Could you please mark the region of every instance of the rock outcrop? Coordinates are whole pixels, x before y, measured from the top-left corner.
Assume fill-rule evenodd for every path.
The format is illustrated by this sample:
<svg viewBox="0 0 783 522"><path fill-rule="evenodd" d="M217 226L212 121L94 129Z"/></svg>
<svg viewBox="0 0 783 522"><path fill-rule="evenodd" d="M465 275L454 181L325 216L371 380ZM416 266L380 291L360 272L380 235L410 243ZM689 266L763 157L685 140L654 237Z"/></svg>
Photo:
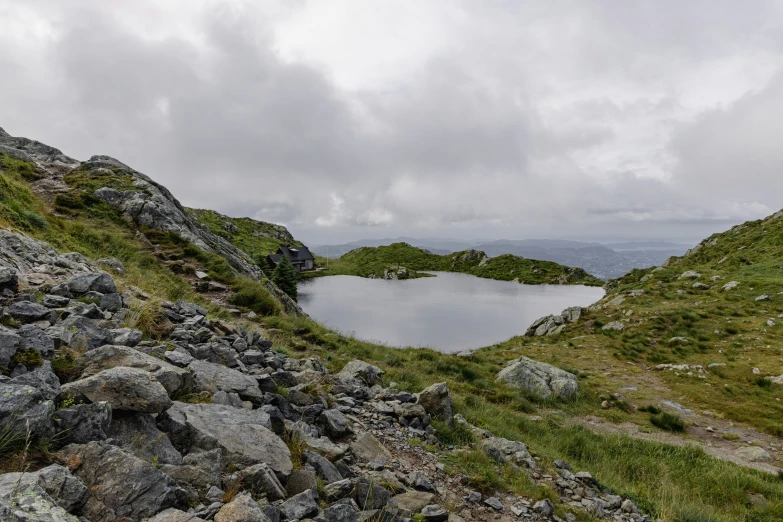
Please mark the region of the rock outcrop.
<svg viewBox="0 0 783 522"><path fill-rule="evenodd" d="M513 386L525 389L544 398L568 399L574 396L578 388L578 384L576 376L557 367L522 356L512 362L505 368L498 373L497 380L507 382Z"/></svg>
<svg viewBox="0 0 783 522"><path fill-rule="evenodd" d="M575 323L579 320L582 312L582 307L568 307L560 315L551 315L540 318L530 325L526 332L525 336L533 336L554 335L560 333L568 324Z"/></svg>

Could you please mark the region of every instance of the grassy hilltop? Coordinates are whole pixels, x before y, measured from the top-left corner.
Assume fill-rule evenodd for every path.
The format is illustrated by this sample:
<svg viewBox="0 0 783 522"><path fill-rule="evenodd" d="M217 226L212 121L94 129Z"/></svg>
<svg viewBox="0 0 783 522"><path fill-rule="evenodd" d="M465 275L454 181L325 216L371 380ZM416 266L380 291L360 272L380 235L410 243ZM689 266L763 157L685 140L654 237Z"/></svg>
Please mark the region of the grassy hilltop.
<svg viewBox="0 0 783 522"><path fill-rule="evenodd" d="M769 378L783 373L783 267L783 219L778 215L712 236L684 258L672 259L665 267L635 271L608 284L608 296L557 337L517 337L462 358L425 349L395 349L342 336L305 317L288 314L263 285L235 273L223 257L201 250L176 236L129 221L92 193L100 186L136 190L124 177L104 172L102 179L77 170L67 174L55 195L36 184L44 175L33 164L0 154L0 225L47 241L61 252L76 251L94 259L115 256L125 265L125 275L116 277L121 286L133 285L164 299L186 299L206 305L212 318L229 318L228 306L260 314L251 321L267 331L276 348L298 356L317 355L333 371L357 357L385 369L387 382L396 382L399 389L415 392L434 382L447 381L457 409L470 422L504 437L524 441L549 472L556 458L591 472L601 485L634 499L647 513L668 521L774 521L783 519L783 481L778 476L715 458L716 449L765 448L773 464L780 464L779 452L769 444L781 445L783 387ZM530 282L556 282L565 273L559 265L504 256L482 263L477 257L437 256L409 246L394 245L377 249L357 249L329 267L331 273L375 274L385 266L400 264L412 270L454 270L492 278ZM465 452L448 451L440 454L450 473L462 474L471 486L486 492L507 489L536 498L553 497L552 491L532 484L524 473L496 463L472 447L472 436L457 429L439 425L438 435L444 443L466 448ZM572 402L546 402L495 381L496 373L509 361L523 354L568 370L579 376L581 394ZM190 211L191 215L234 244L267 249L281 238L268 229L206 211ZM200 268L231 289L216 299L195 292L191 273ZM151 309L142 328L147 339L154 339L159 316ZM661 421L659 410L677 415L685 425L686 433L670 433L679 426ZM573 273L569 283L598 284L590 276ZM669 370L654 370L658 364L688 365ZM733 290L721 290L730 280L740 283ZM680 277L689 270L701 274L695 279ZM603 328L611 323L622 323L622 331ZM765 293L771 300L756 300Z"/></svg>
<svg viewBox="0 0 783 522"><path fill-rule="evenodd" d="M604 282L588 274L583 269L567 267L553 262L528 259L511 255L503 255L489 259L482 251L468 250L445 255L437 255L405 243L395 243L387 246L358 248L347 253L336 260L329 260L329 270L317 275L331 275L338 274L381 277L386 269L404 267L411 271L411 277L420 277L419 271L446 271L466 273L481 277L506 281L517 280L522 283L533 284L582 284L594 286L602 286ZM321 260L321 266L326 265L325 260Z"/></svg>

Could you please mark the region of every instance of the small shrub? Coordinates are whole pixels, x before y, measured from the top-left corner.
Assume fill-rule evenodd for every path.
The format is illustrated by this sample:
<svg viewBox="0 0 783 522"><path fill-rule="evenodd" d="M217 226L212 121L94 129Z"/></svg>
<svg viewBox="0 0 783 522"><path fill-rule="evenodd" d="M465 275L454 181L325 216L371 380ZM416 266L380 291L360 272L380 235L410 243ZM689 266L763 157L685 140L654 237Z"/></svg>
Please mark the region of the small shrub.
<svg viewBox="0 0 783 522"><path fill-rule="evenodd" d="M36 368L43 364L43 360L39 352L33 349L22 349L17 351L12 360L10 366L11 369L20 364L25 366L28 370Z"/></svg>
<svg viewBox="0 0 783 522"><path fill-rule="evenodd" d="M765 389L770 389L772 386L772 381L766 377L761 376L757 376L759 377L754 378L752 382L757 386L758 386Z"/></svg>
<svg viewBox="0 0 783 522"><path fill-rule="evenodd" d="M678 432L685 432L685 423L678 415L665 412L659 414L651 415L650 420L653 425L665 431Z"/></svg>
<svg viewBox="0 0 783 522"><path fill-rule="evenodd" d="M285 293L294 300L297 301L297 290L296 273L293 266L286 256L281 256L280 260L271 276L271 280Z"/></svg>
<svg viewBox="0 0 783 522"><path fill-rule="evenodd" d="M645 405L647 406L640 407L639 406L638 411L651 413L652 414L659 414L660 410L656 407L652 405Z"/></svg>

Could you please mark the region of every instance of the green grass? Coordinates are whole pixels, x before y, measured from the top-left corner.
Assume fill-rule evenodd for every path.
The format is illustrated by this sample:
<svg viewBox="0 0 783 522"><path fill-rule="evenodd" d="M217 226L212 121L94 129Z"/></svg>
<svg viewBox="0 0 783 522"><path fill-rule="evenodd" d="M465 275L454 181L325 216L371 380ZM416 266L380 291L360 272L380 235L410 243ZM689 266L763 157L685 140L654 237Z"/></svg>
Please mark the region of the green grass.
<svg viewBox="0 0 783 522"><path fill-rule="evenodd" d="M275 252L280 246L289 244L293 246L302 246L301 242L295 240L284 226L260 221L249 218L234 218L220 214L212 210L196 209L185 209L190 216L207 225L212 233L225 239L241 250L245 252L263 268L268 268L264 257L271 252Z"/></svg>

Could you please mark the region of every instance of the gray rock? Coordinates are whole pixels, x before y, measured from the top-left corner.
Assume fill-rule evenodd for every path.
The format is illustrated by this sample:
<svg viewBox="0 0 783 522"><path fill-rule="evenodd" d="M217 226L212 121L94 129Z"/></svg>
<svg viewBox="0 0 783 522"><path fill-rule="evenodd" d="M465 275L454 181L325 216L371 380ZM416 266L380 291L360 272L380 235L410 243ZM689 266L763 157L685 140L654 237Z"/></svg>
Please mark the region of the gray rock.
<svg viewBox="0 0 783 522"><path fill-rule="evenodd" d="M14 293L17 293L19 290L19 278L16 269L9 267L0 267L0 290L9 290Z"/></svg>
<svg viewBox="0 0 783 522"><path fill-rule="evenodd" d="M38 325L26 324L19 328L17 332L21 339L20 347L23 349L34 349L43 357L50 357L53 353L55 348L54 341L51 337L47 336L45 332Z"/></svg>
<svg viewBox="0 0 783 522"><path fill-rule="evenodd" d="M237 408L243 408L245 403L241 399L237 394L233 393L229 393L222 391L218 391L213 394L211 403L215 404L219 404L231 406Z"/></svg>
<svg viewBox="0 0 783 522"><path fill-rule="evenodd" d="M282 484L271 467L265 463L259 463L239 471L233 477L233 481L239 481L244 487L248 488L252 491L264 494L269 500L273 501L283 499L290 495L295 494L289 490L287 495L287 489ZM293 470L287 481L287 486L290 485L295 472L299 472L302 470Z"/></svg>
<svg viewBox="0 0 783 522"><path fill-rule="evenodd" d="M88 350L112 343L114 339L114 335L108 330L97 325L91 320L83 316L77 315L73 315L68 317L56 326L62 327L62 334L61 341L65 344L75 348L79 348Z"/></svg>
<svg viewBox="0 0 783 522"><path fill-rule="evenodd" d="M55 309L58 308L63 308L67 307L71 303L71 299L67 297L60 296L49 294L43 297L39 303L46 307Z"/></svg>
<svg viewBox="0 0 783 522"><path fill-rule="evenodd" d="M361 522L362 518L361 513L353 506L349 504L336 504L325 509L323 513L323 516L327 522Z"/></svg>
<svg viewBox="0 0 783 522"><path fill-rule="evenodd" d="M482 498L483 498L481 493L477 491L470 491L466 499L469 502L476 503L481 502Z"/></svg>
<svg viewBox="0 0 783 522"><path fill-rule="evenodd" d="M57 506L68 512L80 509L86 501L89 495L88 489L78 477L74 477L65 467L58 465L51 465L34 472L20 473L9 473L0 475L0 498L8 490L9 486L17 486L23 489L29 486L39 486Z"/></svg>
<svg viewBox="0 0 783 522"><path fill-rule="evenodd" d="M103 442L91 442L83 445L69 445L61 450L63 457L73 464L76 473L90 490L91 494L84 508L84 515L92 522L108 522L124 518L136 520L152 516L170 507L183 508L187 498L186 494L171 478L148 463L121 449Z"/></svg>
<svg viewBox="0 0 783 522"><path fill-rule="evenodd" d="M484 500L484 504L496 510L497 511L502 512L504 511L504 507L503 505L498 498L494 497L491 497Z"/></svg>
<svg viewBox="0 0 783 522"><path fill-rule="evenodd" d="M551 315L540 318L533 323L528 327L525 336L534 336L553 335L561 332L567 324L578 322L582 312L582 307L569 307L564 310L558 315Z"/></svg>
<svg viewBox="0 0 783 522"><path fill-rule="evenodd" d="M324 485L323 491L327 501L332 502L347 497L353 490L353 482L349 479L344 479Z"/></svg>
<svg viewBox="0 0 783 522"><path fill-rule="evenodd" d="M97 374L62 386L62 395L66 397L76 397L81 394L92 402L106 401L110 403L113 409L152 413L159 413L169 408L172 403L165 388L148 372L137 368L117 367L104 370Z"/></svg>
<svg viewBox="0 0 783 522"><path fill-rule="evenodd" d="M200 491L205 491L213 487L221 485L221 473L223 466L223 461L220 449L215 449L210 451L191 453L185 456L182 460L182 465L162 465L161 470L172 478L180 485L185 484L194 488Z"/></svg>
<svg viewBox="0 0 783 522"><path fill-rule="evenodd" d="M755 301L760 302L765 302L772 301L772 297L770 295L766 294L762 294L755 298Z"/></svg>
<svg viewBox="0 0 783 522"><path fill-rule="evenodd" d="M242 492L236 496L227 504L223 505L214 517L214 522L270 522L263 511L247 492Z"/></svg>
<svg viewBox="0 0 783 522"><path fill-rule="evenodd" d="M44 400L54 400L60 393L60 382L56 375L52 372L51 363L48 361L44 361L41 366L20 376L15 377L9 381L9 384L27 385L37 389L41 394Z"/></svg>
<svg viewBox="0 0 783 522"><path fill-rule="evenodd" d="M108 273L90 273L76 276L67 282L68 290L75 295L81 295L92 291L106 294L117 293L117 289L113 279Z"/></svg>
<svg viewBox="0 0 783 522"><path fill-rule="evenodd" d="M287 520L299 520L316 515L319 511L317 500L317 494L310 490L305 491L296 495L289 499L280 506L280 510Z"/></svg>
<svg viewBox="0 0 783 522"><path fill-rule="evenodd" d="M21 345L21 337L12 330L0 326L0 367L7 368L13 357Z"/></svg>
<svg viewBox="0 0 783 522"><path fill-rule="evenodd" d="M30 434L35 437L51 435L52 423L52 416L55 410L54 402L45 400L40 392L32 386L21 384L0 384L0 431L7 429L16 436L24 438L29 430Z"/></svg>
<svg viewBox="0 0 783 522"><path fill-rule="evenodd" d="M288 479L286 485L286 489L288 496L293 496L306 491L314 489L317 490L318 486L317 474L313 471L309 470L300 470L294 469Z"/></svg>
<svg viewBox="0 0 783 522"><path fill-rule="evenodd" d="M517 464L531 464L532 458L525 444L518 441L513 441L499 437L490 437L480 441L481 448L495 460L499 462L511 462Z"/></svg>
<svg viewBox="0 0 783 522"><path fill-rule="evenodd" d="M435 504L424 506L426 507L422 508L421 513L425 522L445 522L448 520L449 516L448 512L439 505Z"/></svg>
<svg viewBox="0 0 783 522"><path fill-rule="evenodd" d="M3 310L4 315L8 316L21 323L26 324L42 321L47 321L52 325L56 318L56 314L44 306L40 304L27 301L18 301L11 304Z"/></svg>
<svg viewBox="0 0 783 522"><path fill-rule="evenodd" d="M110 332L113 337L112 344L122 346L133 347L138 345L143 340L143 333L139 330L132 328L121 328L117 329L111 329Z"/></svg>
<svg viewBox="0 0 783 522"><path fill-rule="evenodd" d="M311 465L327 485L342 480L343 478L341 474L335 466L326 458L316 453L308 451L302 452L306 462Z"/></svg>
<svg viewBox="0 0 783 522"><path fill-rule="evenodd" d="M352 432L347 420L343 414L338 409L329 409L324 411L323 411L319 417L319 422L323 425L326 432L331 438L338 439L343 438Z"/></svg>
<svg viewBox="0 0 783 522"><path fill-rule="evenodd" d="M736 288L740 285L740 283L736 281L731 281L722 286L722 290L725 291L730 291Z"/></svg>
<svg viewBox="0 0 783 522"><path fill-rule="evenodd" d="M79 522L78 518L69 514L61 507L57 506L55 502L42 487L36 484L29 484L20 487L15 479L14 474L0 475L0 520L12 522Z"/></svg>
<svg viewBox="0 0 783 522"><path fill-rule="evenodd" d="M164 356L167 362L179 367L187 367L194 359L186 350L180 347L178 347L173 350L167 351Z"/></svg>
<svg viewBox="0 0 783 522"><path fill-rule="evenodd" d="M385 373L379 368L359 360L352 360L343 367L343 369L334 376L337 379L358 380L363 382L370 386L382 384L382 375Z"/></svg>
<svg viewBox="0 0 783 522"><path fill-rule="evenodd" d="M99 306L101 310L106 311L112 312L116 312L123 308L123 302L122 298L119 293L111 293L105 295L101 297Z"/></svg>
<svg viewBox="0 0 783 522"><path fill-rule="evenodd" d="M182 464L182 456L174 447L166 435L157 428L155 421L150 414L146 413L117 411L113 415L108 436L117 442L125 449L144 461L177 465Z"/></svg>
<svg viewBox="0 0 783 522"><path fill-rule="evenodd" d="M702 290L707 290L711 287L710 286L704 283L698 282L694 283L693 283L692 287L693 289Z"/></svg>
<svg viewBox="0 0 783 522"><path fill-rule="evenodd" d="M394 496L390 501L390 505L396 506L399 509L407 511L414 514L422 511L427 506L433 504L433 500L435 499L435 495L431 492L415 491L408 491Z"/></svg>
<svg viewBox="0 0 783 522"><path fill-rule="evenodd" d="M391 460L392 456L390 452L369 432L365 432L358 435L355 441L350 443L350 449L359 461L367 463L373 461L377 461L386 462Z"/></svg>
<svg viewBox="0 0 783 522"><path fill-rule="evenodd" d="M57 410L55 417L55 431L61 434L64 443L84 444L91 441L107 440L112 417L111 405L106 402L97 402L92 404L80 404Z"/></svg>
<svg viewBox="0 0 783 522"><path fill-rule="evenodd" d="M231 347L219 342L212 342L208 343L200 344L192 348L192 354L195 358L204 361L208 361L220 365L231 367L236 367L238 364L237 352Z"/></svg>
<svg viewBox="0 0 783 522"><path fill-rule="evenodd" d="M389 502L390 496L389 492L382 487L365 478L360 478L356 483L354 489L354 498L361 509L379 509L383 507Z"/></svg>
<svg viewBox="0 0 783 522"><path fill-rule="evenodd" d="M425 411L432 417L438 420L446 422L450 424L453 420L452 400L450 396L448 387L445 382L441 382L429 386L417 395L417 402L424 407Z"/></svg>
<svg viewBox="0 0 783 522"><path fill-rule="evenodd" d="M106 345L91 350L81 355L75 359L75 363L83 369L82 378L93 376L107 369L119 367L133 368L146 371L165 388L167 394L173 395L189 382L191 376L188 371L129 347L113 345Z"/></svg>
<svg viewBox="0 0 783 522"><path fill-rule="evenodd" d="M266 463L279 475L288 476L293 468L291 463L289 450L285 443L271 431L269 415L257 410L238 409L228 406L212 404L188 404L175 402L173 406L159 417L158 423L162 430L168 433L175 446L184 454L196 449L210 450L216 447L220 448L227 464L249 466L260 463Z"/></svg>
<svg viewBox="0 0 783 522"><path fill-rule="evenodd" d="M236 393L243 399L259 404L263 398L263 394L259 388L256 379L239 371L206 361L194 360L187 366L194 376L194 383L199 390L207 391L213 393L219 390L232 393Z"/></svg>
<svg viewBox="0 0 783 522"><path fill-rule="evenodd" d="M567 399L574 396L578 388L576 376L557 367L523 356L512 362L498 374L497 380L506 382L514 386L526 389L544 398L556 398Z"/></svg>
<svg viewBox="0 0 783 522"><path fill-rule="evenodd" d="M552 515L554 512L554 506L549 499L544 499L537 502L533 505L533 509L535 512L547 517Z"/></svg>
<svg viewBox="0 0 783 522"><path fill-rule="evenodd" d="M146 520L146 522L207 522L206 520L174 508L169 508Z"/></svg>
<svg viewBox="0 0 783 522"><path fill-rule="evenodd" d="M602 330L607 331L623 331L625 328L625 324L619 321L614 321L609 323L608 323L602 327Z"/></svg>
<svg viewBox="0 0 783 522"><path fill-rule="evenodd" d="M697 272L693 271L686 271L679 276L678 279L696 279L702 276L701 275L701 274Z"/></svg>

